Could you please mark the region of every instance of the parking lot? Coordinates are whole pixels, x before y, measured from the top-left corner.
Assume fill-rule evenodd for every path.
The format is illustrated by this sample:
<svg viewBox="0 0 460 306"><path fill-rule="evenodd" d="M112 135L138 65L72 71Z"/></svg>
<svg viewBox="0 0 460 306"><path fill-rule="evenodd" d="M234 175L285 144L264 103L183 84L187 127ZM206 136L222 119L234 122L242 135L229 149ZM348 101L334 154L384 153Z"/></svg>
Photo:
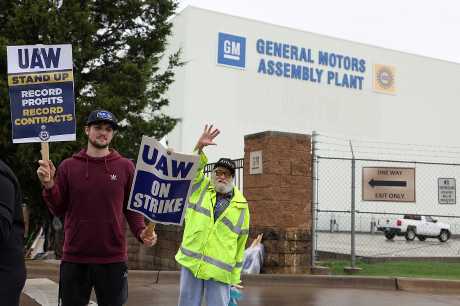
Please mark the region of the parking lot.
<svg viewBox="0 0 460 306"><path fill-rule="evenodd" d="M451 239L444 243L439 242L439 240L432 238L422 242L416 239L413 241L406 241L404 237L396 237L392 240L387 240L382 233L378 232L373 234L356 234L355 238L356 256L369 257L399 257L414 258L421 257L431 258L460 257L460 239ZM350 233L341 233L317 232L317 250L323 252L341 254L350 255L351 237Z"/></svg>

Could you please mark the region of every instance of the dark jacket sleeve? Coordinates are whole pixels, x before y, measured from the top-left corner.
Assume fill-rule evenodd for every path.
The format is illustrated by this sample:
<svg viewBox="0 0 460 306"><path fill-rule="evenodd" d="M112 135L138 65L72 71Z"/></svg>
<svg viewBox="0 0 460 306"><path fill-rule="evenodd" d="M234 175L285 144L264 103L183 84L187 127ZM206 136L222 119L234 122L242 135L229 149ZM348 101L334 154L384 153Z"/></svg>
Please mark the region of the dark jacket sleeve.
<svg viewBox="0 0 460 306"><path fill-rule="evenodd" d="M2 244L9 239L10 234L12 230L13 217L15 208L14 206L16 202L15 199L15 188L13 183L9 179L4 176L0 174L0 228L0 244Z"/></svg>

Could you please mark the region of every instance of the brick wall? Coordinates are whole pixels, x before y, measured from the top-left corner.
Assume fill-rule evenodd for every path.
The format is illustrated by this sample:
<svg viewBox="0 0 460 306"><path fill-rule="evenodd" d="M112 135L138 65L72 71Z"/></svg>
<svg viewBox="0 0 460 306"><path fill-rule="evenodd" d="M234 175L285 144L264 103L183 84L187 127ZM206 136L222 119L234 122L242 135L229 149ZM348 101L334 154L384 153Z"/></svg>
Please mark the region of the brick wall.
<svg viewBox="0 0 460 306"><path fill-rule="evenodd" d="M175 261L174 257L179 247L182 237L183 229L181 227L170 225L165 225L157 224L155 230L158 236L158 241L156 245L150 248L145 247L140 244L138 240L134 238L129 229L127 230L128 248L128 265L130 269L151 270L178 270L179 266Z"/></svg>
<svg viewBox="0 0 460 306"><path fill-rule="evenodd" d="M244 187L244 193L250 205L251 221L250 240L254 239L258 233L264 233L263 243L266 251L264 262L263 271L270 273L301 273L309 271L311 259L311 166L311 156L310 152L311 140L309 135L278 132L269 131L245 136ZM252 151L262 151L263 174L249 175L249 156Z"/></svg>

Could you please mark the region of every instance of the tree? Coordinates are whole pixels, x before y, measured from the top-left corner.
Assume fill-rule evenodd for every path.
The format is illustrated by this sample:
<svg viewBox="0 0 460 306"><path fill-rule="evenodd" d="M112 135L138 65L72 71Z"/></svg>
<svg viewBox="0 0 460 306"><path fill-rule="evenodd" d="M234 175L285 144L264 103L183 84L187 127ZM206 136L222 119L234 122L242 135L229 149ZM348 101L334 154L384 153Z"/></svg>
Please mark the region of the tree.
<svg viewBox="0 0 460 306"><path fill-rule="evenodd" d="M40 155L40 144L12 144L7 78L7 64L6 45L60 44L71 43L73 50L74 72L74 86L76 106L77 130L77 142L59 142L50 144L50 157L56 164L86 144L83 128L86 117L91 110L101 108L111 110L122 124L114 143L119 151L131 158L136 158L142 134L146 134L160 138L173 129L175 120L163 114L160 110L169 103L164 95L174 77L174 68L180 66L179 51L165 60L167 67L160 68L168 36L171 32L170 19L178 5L175 0L1 0L0 5L0 68L2 72L0 79L0 155L16 172L21 182L26 202L33 208L32 216L43 216L46 212L45 206L41 203L41 188L35 173Z"/></svg>

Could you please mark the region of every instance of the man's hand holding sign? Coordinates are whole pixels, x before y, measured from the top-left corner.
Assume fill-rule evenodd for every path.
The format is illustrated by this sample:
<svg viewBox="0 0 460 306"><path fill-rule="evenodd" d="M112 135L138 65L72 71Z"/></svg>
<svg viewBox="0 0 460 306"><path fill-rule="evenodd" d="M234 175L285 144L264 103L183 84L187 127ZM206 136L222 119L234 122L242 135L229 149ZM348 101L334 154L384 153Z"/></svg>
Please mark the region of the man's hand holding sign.
<svg viewBox="0 0 460 306"><path fill-rule="evenodd" d="M156 244L157 240L157 236L154 230L155 228L155 223L149 223L147 227L141 232L140 237L142 240L144 245L148 247L150 247Z"/></svg>
<svg viewBox="0 0 460 306"><path fill-rule="evenodd" d="M54 185L54 178L56 170L55 166L51 160L39 160L39 167L37 171L37 174L44 187L48 189L52 188Z"/></svg>

